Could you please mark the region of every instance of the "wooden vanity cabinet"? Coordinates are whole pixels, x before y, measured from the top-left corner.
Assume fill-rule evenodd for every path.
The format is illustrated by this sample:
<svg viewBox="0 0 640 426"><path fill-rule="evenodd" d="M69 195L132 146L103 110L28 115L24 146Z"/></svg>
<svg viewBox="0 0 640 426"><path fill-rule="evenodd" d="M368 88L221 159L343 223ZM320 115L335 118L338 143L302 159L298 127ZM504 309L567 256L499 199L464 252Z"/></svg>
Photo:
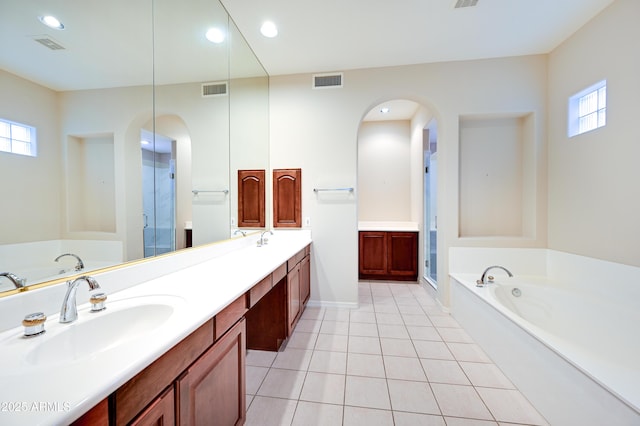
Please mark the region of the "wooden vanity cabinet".
<svg viewBox="0 0 640 426"><path fill-rule="evenodd" d="M301 209L301 169L273 169L273 224L274 228L299 228L302 226Z"/></svg>
<svg viewBox="0 0 640 426"><path fill-rule="evenodd" d="M246 351L245 340L245 319L243 318L235 325L203 355L193 364L177 382L176 388L177 416L179 420L178 424L191 426L202 425L243 425L245 418L245 355Z"/></svg>
<svg viewBox="0 0 640 426"><path fill-rule="evenodd" d="M238 227L265 227L265 182L266 174L265 170L238 170Z"/></svg>
<svg viewBox="0 0 640 426"><path fill-rule="evenodd" d="M386 232L362 231L359 234L359 278L362 279L367 276L383 276L387 274L387 237Z"/></svg>
<svg viewBox="0 0 640 426"><path fill-rule="evenodd" d="M418 274L418 232L378 231L359 231L359 279L378 280L416 281Z"/></svg>
<svg viewBox="0 0 640 426"><path fill-rule="evenodd" d="M244 423L245 403L245 322L244 315L247 309L246 298L243 294L215 316L126 383L110 396L111 414L115 425L137 424L141 425L172 424L189 425L201 424L230 426Z"/></svg>
<svg viewBox="0 0 640 426"><path fill-rule="evenodd" d="M71 426L109 426L109 416L108 399L104 399L90 410L83 415L72 423L71 422Z"/></svg>
<svg viewBox="0 0 640 426"><path fill-rule="evenodd" d="M301 302L303 306L307 303L310 297L310 272L311 270L310 253L307 253L300 263L300 294Z"/></svg>
<svg viewBox="0 0 640 426"><path fill-rule="evenodd" d="M198 328L76 421L73 425L107 426L132 425L140 426L151 425L213 425L232 426L244 424L246 415L245 357L248 348L277 351L282 343L290 336L310 296L310 246L309 244Z"/></svg>
<svg viewBox="0 0 640 426"><path fill-rule="evenodd" d="M301 313L300 286L300 265L296 263L289 271L287 275L287 319L288 335L291 335Z"/></svg>
<svg viewBox="0 0 640 426"><path fill-rule="evenodd" d="M290 259L287 263L287 319L288 335L291 335L292 331L301 315L308 300L310 295L310 247L309 245Z"/></svg>
<svg viewBox="0 0 640 426"><path fill-rule="evenodd" d="M127 425L147 407L151 406L164 391L203 353L214 343L214 320L212 319L204 324L114 392L111 396L111 415L116 425Z"/></svg>
<svg viewBox="0 0 640 426"><path fill-rule="evenodd" d="M249 297L249 310L246 314L247 326L247 348L256 350L271 351L278 351L283 342L287 339L288 331L287 320L288 316L287 311L288 304L286 299L287 291L287 263L285 262L250 290Z"/></svg>
<svg viewBox="0 0 640 426"><path fill-rule="evenodd" d="M174 388L170 387L157 398L131 423L131 426L173 426L176 424L175 413L175 403Z"/></svg>

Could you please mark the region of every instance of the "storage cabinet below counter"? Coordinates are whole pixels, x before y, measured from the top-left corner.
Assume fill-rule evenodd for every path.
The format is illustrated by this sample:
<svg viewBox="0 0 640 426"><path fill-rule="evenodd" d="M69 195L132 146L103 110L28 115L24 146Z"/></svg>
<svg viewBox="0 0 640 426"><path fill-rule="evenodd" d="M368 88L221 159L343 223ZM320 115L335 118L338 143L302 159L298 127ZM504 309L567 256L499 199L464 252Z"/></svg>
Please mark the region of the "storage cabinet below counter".
<svg viewBox="0 0 640 426"><path fill-rule="evenodd" d="M298 321L310 296L310 246L308 246L299 252L287 262L287 320L287 334L290 335Z"/></svg>
<svg viewBox="0 0 640 426"><path fill-rule="evenodd" d="M418 276L418 232L406 231L359 231L359 280L379 280L416 281Z"/></svg>
<svg viewBox="0 0 640 426"><path fill-rule="evenodd" d="M110 403L115 425L174 425L191 425L208 424L214 417L219 425L239 425L244 423L246 407L245 402L245 358L246 352L245 337L246 329L244 316L247 296L243 295L191 334L112 394Z"/></svg>

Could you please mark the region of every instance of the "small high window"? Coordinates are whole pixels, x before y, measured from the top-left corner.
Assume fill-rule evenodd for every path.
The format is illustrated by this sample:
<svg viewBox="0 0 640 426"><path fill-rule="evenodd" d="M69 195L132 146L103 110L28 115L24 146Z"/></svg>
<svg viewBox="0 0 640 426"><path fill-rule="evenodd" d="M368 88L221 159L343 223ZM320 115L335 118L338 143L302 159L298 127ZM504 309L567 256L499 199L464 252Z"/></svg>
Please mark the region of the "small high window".
<svg viewBox="0 0 640 426"><path fill-rule="evenodd" d="M36 131L35 127L30 126L2 119L0 119L0 151L36 157L37 155L37 150Z"/></svg>
<svg viewBox="0 0 640 426"><path fill-rule="evenodd" d="M569 119L568 128L569 138L601 127L606 126L606 80L597 83L569 98Z"/></svg>

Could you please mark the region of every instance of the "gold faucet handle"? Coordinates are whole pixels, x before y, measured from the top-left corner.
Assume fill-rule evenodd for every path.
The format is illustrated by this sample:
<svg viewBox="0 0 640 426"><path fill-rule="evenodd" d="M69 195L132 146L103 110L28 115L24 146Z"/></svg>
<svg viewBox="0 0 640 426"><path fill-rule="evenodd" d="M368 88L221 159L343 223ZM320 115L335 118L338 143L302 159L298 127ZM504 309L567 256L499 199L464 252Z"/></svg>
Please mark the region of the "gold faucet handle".
<svg viewBox="0 0 640 426"><path fill-rule="evenodd" d="M45 331L44 325L47 317L43 312L37 312L28 315L23 319L22 324L25 327L24 334L25 337L30 337L38 335L44 333Z"/></svg>
<svg viewBox="0 0 640 426"><path fill-rule="evenodd" d="M106 309L105 303L107 299L107 297L105 293L97 293L90 296L90 303L92 304L91 308L91 312L98 312L103 310Z"/></svg>

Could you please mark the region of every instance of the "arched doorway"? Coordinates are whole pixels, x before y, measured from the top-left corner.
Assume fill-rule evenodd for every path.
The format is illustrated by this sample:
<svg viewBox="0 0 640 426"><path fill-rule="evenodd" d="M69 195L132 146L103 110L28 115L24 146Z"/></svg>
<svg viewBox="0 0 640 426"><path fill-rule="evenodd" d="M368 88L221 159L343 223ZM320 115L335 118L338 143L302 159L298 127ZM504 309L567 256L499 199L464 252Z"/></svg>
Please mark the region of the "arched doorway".
<svg viewBox="0 0 640 426"><path fill-rule="evenodd" d="M437 283L437 205L437 121L432 110L416 101L405 99L394 99L377 104L368 111L363 118L358 131L358 221L360 229L375 228L393 230L415 230L419 233L418 268L418 280L428 282L435 287Z"/></svg>
<svg viewBox="0 0 640 426"><path fill-rule="evenodd" d="M152 256L183 248L188 245L186 241L192 214L191 191L191 139L185 123L181 117L171 114L156 116L154 126L142 127L141 132L142 163L143 235L144 257ZM148 129L155 128L155 133Z"/></svg>

